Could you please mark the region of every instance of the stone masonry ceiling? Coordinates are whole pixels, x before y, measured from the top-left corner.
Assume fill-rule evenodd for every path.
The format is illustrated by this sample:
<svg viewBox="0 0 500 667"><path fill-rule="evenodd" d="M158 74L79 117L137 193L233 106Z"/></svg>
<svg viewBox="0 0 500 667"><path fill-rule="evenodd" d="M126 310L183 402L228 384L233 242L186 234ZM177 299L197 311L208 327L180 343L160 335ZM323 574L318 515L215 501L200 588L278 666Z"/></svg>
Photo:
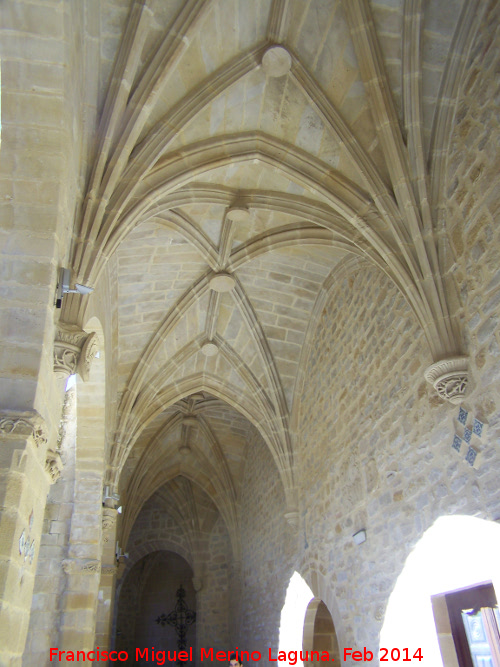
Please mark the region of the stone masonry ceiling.
<svg viewBox="0 0 500 667"><path fill-rule="evenodd" d="M449 313L433 231L440 222L444 164L453 119L447 101L461 73L460 54L474 25L473 5L459 0L279 0L107 0L100 3L101 44L95 81L98 126L70 260L75 281L97 288L110 271L116 278L115 382L118 396L107 483L119 493L126 507L125 536L149 497L162 489L165 499L180 497L171 485L187 478L203 490L232 530L236 525L242 466L256 437L263 438L279 471L290 516L296 510L293 451L294 424L301 408L297 401L309 352L309 334L320 318L326 293L352 263L369 263L381 269L404 296L427 340L431 362L461 355L461 342ZM61 317L65 322L81 323L86 300L67 296Z"/></svg>
<svg viewBox="0 0 500 667"><path fill-rule="evenodd" d="M480 591L470 607L493 603L481 596L486 581L500 594L500 0L0 0L1 135L0 177L0 667L32 667L71 660L70 652L92 652L127 651L128 663L153 660L161 646L176 649L177 631L165 621L176 605L181 584L196 619L186 636L186 648L224 650L234 647L262 654L256 667L273 662L279 648L328 651L335 664L356 664L343 650L396 651L423 652L422 664L457 667L447 602L454 591Z"/></svg>

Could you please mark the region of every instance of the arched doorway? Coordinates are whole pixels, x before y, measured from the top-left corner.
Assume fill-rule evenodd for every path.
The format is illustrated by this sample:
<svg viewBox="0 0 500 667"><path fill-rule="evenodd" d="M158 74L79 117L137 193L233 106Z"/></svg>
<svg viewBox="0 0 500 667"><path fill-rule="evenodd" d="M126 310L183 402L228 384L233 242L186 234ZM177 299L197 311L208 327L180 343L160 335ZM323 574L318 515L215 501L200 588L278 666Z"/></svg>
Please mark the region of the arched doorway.
<svg viewBox="0 0 500 667"><path fill-rule="evenodd" d="M319 651L319 657L325 651L329 652L330 660L334 659L341 665L339 646L333 620L331 615L326 605L319 597L315 597L312 591L304 579L298 572L294 572L290 580L281 614L279 641L279 651L291 652L297 652L297 663L299 667L303 664L310 666L320 664L322 660L302 661L300 651L305 659L305 650L310 658L310 651ZM299 641L302 636L302 645Z"/></svg>
<svg viewBox="0 0 500 667"><path fill-rule="evenodd" d="M186 560L177 554L169 551L158 551L146 556L136 563L127 575L121 588L119 597L116 630L116 651L128 651L130 664L142 664L140 656L136 663L136 648L160 651L178 651L178 635L175 627L167 622L166 618L175 608L179 598L179 588L184 590L184 600L189 610L196 612L196 595L192 582L193 572ZM195 659L196 639L196 621L188 627L186 635L186 647L182 649L187 651L191 648ZM187 666L194 663L182 662ZM144 659L143 664L148 664L148 660Z"/></svg>
<svg viewBox="0 0 500 667"><path fill-rule="evenodd" d="M281 613L279 639L279 651L283 651L287 652L300 650L298 643L297 638L302 636L308 604L314 596L310 588L302 577L298 572L294 572L291 578L288 586L284 604ZM298 661L297 665L302 665L302 661Z"/></svg>
<svg viewBox="0 0 500 667"><path fill-rule="evenodd" d="M307 609L304 623L303 644L303 651L308 653L308 655L311 659L305 664L316 667L320 665L322 661L317 661L315 653L311 654L311 652L318 652L320 656L326 651L329 655L329 660L334 661L337 665L342 664L338 642L332 617L327 607L323 601L315 597L309 604Z"/></svg>

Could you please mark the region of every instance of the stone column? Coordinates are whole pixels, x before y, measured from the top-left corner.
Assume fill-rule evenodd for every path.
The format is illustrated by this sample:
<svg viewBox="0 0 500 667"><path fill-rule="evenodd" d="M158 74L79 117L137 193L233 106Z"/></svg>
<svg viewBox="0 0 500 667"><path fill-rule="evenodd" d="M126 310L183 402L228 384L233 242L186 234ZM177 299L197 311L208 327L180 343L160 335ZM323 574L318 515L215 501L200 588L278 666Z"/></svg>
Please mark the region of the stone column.
<svg viewBox="0 0 500 667"><path fill-rule="evenodd" d="M231 646L235 645L240 632L240 613L241 605L242 583L242 564L241 560L234 560L229 565L229 605L228 614L229 612L228 624Z"/></svg>
<svg viewBox="0 0 500 667"><path fill-rule="evenodd" d="M49 485L49 478L45 469L47 438L44 422L36 412L8 413L0 413L0 665L20 665L28 629L36 566L39 551L45 503Z"/></svg>
<svg viewBox="0 0 500 667"><path fill-rule="evenodd" d="M67 555L62 564L66 577L64 590L61 600L60 628L58 646L62 651L93 650L94 644L99 588L101 575L103 488L105 445L104 363L92 364L97 350L97 341L94 334L84 334L73 327L62 329L60 325L58 337L63 330L65 340L56 341L54 353L54 369L64 350L69 350L70 367L75 367L79 375L88 381L77 384L76 437L73 507L71 517ZM76 348L73 356L72 347Z"/></svg>
<svg viewBox="0 0 500 667"><path fill-rule="evenodd" d="M100 479L94 479L94 475L77 475L75 506L71 522L70 541L68 556L62 564L66 577L66 582L61 604L62 609L58 645L61 650L91 650L94 646L98 596L101 573L100 546L101 534Z"/></svg>
<svg viewBox="0 0 500 667"><path fill-rule="evenodd" d="M103 546L101 562L101 574L98 601L95 644L102 650L110 650L116 583L118 568L116 558L116 540L118 520L118 511L112 506L104 506L102 518ZM105 501L105 505L110 505L109 501Z"/></svg>
<svg viewBox="0 0 500 667"><path fill-rule="evenodd" d="M35 579L33 599L28 635L23 658L23 667L37 667L46 662L50 647L57 647L60 609L60 597L64 591L66 576L61 565L67 554L71 521L75 480L76 428L76 388L72 387L66 393L59 435L59 450L52 454L52 471L51 480L54 484L50 488L45 509L39 556Z"/></svg>

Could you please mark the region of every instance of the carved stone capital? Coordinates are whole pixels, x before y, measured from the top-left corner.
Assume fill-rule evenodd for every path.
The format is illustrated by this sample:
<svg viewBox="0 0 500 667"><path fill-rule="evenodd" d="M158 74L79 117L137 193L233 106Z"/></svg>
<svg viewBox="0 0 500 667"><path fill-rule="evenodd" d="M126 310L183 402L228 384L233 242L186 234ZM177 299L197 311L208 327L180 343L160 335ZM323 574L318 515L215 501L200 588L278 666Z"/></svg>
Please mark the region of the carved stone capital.
<svg viewBox="0 0 500 667"><path fill-rule="evenodd" d="M118 569L118 565L107 565L101 567L101 574L104 575L113 575L117 574Z"/></svg>
<svg viewBox="0 0 500 667"><path fill-rule="evenodd" d="M104 507L103 509L102 520L103 540L106 544L109 540L110 534L115 525L116 525L118 513L116 509L109 507Z"/></svg>
<svg viewBox="0 0 500 667"><path fill-rule="evenodd" d="M45 466L45 470L50 479L50 483L53 484L60 478L61 472L63 468L63 464L59 453L51 449L47 451Z"/></svg>
<svg viewBox="0 0 500 667"><path fill-rule="evenodd" d="M88 380L89 375L92 362L98 351L98 345L97 334L94 332L88 334L75 325L71 325L59 322L54 343L54 371L56 376L64 379L73 374L79 373L84 381Z"/></svg>
<svg viewBox="0 0 500 667"><path fill-rule="evenodd" d="M75 325L69 325L59 321L54 342L54 371L57 377L66 378L70 375L76 373L81 352L87 336L87 334Z"/></svg>
<svg viewBox="0 0 500 667"><path fill-rule="evenodd" d="M92 574L99 573L101 569L101 564L99 560L65 559L62 562L62 568L66 574Z"/></svg>
<svg viewBox="0 0 500 667"><path fill-rule="evenodd" d="M91 366L99 350L98 343L98 338L96 333L92 332L87 337L83 346L79 361L77 370L84 381L88 381L90 373Z"/></svg>
<svg viewBox="0 0 500 667"><path fill-rule="evenodd" d="M2 411L0 414L0 436L6 437L7 436L32 438L37 448L47 444L47 431L44 419L35 411L27 412L20 412Z"/></svg>
<svg viewBox="0 0 500 667"><path fill-rule="evenodd" d="M437 362L428 367L424 374L427 381L432 384L440 396L444 399L454 404L460 404L464 399L466 394L468 381L469 379L467 357L454 357Z"/></svg>

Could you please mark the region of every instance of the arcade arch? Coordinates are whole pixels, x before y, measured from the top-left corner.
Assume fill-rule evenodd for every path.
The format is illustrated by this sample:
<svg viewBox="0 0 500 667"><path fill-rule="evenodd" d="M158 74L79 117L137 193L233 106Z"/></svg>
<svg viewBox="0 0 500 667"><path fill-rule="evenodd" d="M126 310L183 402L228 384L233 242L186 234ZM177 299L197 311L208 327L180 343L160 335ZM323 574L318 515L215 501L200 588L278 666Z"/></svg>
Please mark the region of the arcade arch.
<svg viewBox="0 0 500 667"><path fill-rule="evenodd" d="M441 516L424 534L408 557L389 599L380 638L380 646L406 648L415 652L419 647L428 664L440 664L442 658L446 667L456 664L453 657L454 649L449 637L438 637L435 614L439 613L436 606L433 612L432 597L486 582L492 582L498 598L500 591L500 563L498 556L500 549L500 524L470 516Z"/></svg>

